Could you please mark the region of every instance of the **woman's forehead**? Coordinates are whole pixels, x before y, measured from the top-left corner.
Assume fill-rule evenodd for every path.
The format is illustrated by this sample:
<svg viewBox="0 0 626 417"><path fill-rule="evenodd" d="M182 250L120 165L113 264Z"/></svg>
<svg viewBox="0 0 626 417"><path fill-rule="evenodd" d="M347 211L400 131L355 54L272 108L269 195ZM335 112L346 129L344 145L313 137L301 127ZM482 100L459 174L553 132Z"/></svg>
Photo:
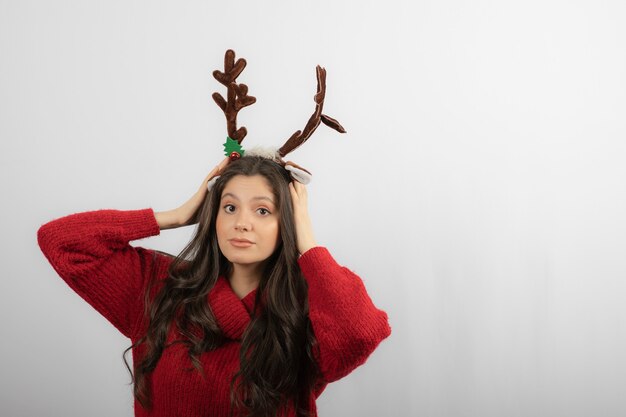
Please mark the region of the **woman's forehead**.
<svg viewBox="0 0 626 417"><path fill-rule="evenodd" d="M274 202L274 192L267 179L260 175L245 176L243 175L237 175L230 179L224 188L221 195L221 200L228 197L238 200L254 200L265 199Z"/></svg>

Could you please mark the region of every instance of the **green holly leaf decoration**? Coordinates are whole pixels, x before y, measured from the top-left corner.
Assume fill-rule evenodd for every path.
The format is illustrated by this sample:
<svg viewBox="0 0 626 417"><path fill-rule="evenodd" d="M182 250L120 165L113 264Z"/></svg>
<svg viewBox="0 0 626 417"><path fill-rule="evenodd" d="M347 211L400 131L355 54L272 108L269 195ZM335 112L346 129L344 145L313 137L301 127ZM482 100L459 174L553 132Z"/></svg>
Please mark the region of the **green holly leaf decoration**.
<svg viewBox="0 0 626 417"><path fill-rule="evenodd" d="M226 156L230 156L233 152L237 152L241 156L243 156L245 151L243 149L241 145L235 140L229 137L227 137L226 143L222 144L224 145L224 151Z"/></svg>

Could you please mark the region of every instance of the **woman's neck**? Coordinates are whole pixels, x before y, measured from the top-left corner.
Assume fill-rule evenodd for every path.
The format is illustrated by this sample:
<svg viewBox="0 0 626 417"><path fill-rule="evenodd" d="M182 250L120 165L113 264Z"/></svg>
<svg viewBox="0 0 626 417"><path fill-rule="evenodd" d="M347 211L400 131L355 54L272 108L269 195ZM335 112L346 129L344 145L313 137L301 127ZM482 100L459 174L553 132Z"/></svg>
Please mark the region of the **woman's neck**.
<svg viewBox="0 0 626 417"><path fill-rule="evenodd" d="M229 278L230 285L234 293L241 299L245 297L249 293L258 287L264 266L262 262L255 264L233 264L232 272Z"/></svg>

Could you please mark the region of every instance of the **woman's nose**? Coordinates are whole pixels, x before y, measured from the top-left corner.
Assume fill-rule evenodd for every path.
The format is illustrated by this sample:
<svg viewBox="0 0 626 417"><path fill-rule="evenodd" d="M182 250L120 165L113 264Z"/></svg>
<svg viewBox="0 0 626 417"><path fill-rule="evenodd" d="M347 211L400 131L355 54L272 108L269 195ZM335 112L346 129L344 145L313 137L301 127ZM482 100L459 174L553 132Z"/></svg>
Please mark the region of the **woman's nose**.
<svg viewBox="0 0 626 417"><path fill-rule="evenodd" d="M242 232L247 231L251 230L250 229L249 225L239 222L237 222L235 226L235 229L240 231Z"/></svg>
<svg viewBox="0 0 626 417"><path fill-rule="evenodd" d="M245 213L240 212L236 219L235 220L235 229L241 231L241 232L246 231L250 231L252 227L252 225L248 215Z"/></svg>

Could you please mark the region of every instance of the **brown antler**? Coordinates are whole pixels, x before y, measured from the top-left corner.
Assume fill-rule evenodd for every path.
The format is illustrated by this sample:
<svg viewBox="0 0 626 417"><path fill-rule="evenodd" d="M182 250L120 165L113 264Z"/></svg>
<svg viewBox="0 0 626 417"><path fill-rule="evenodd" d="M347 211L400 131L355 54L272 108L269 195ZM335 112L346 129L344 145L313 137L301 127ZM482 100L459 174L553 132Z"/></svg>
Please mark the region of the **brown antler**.
<svg viewBox="0 0 626 417"><path fill-rule="evenodd" d="M237 84L235 81L246 66L246 59L240 58L235 63L235 52L230 49L225 52L224 67L224 73L216 69L213 73L214 78L222 84L227 86L227 101L219 93L215 92L212 96L214 100L223 111L226 117L227 123L228 136L241 144L247 133L247 129L242 126L238 130L236 120L238 111L243 108L256 102L256 98L248 95L248 87L244 84Z"/></svg>
<svg viewBox="0 0 626 417"><path fill-rule="evenodd" d="M298 130L291 136L279 150L279 155L283 157L304 143L318 127L321 122L341 133L346 132L337 120L323 114L322 112L326 88L326 70L319 65L316 67L317 79L317 92L314 97L316 105L315 111L308 121L303 131Z"/></svg>

